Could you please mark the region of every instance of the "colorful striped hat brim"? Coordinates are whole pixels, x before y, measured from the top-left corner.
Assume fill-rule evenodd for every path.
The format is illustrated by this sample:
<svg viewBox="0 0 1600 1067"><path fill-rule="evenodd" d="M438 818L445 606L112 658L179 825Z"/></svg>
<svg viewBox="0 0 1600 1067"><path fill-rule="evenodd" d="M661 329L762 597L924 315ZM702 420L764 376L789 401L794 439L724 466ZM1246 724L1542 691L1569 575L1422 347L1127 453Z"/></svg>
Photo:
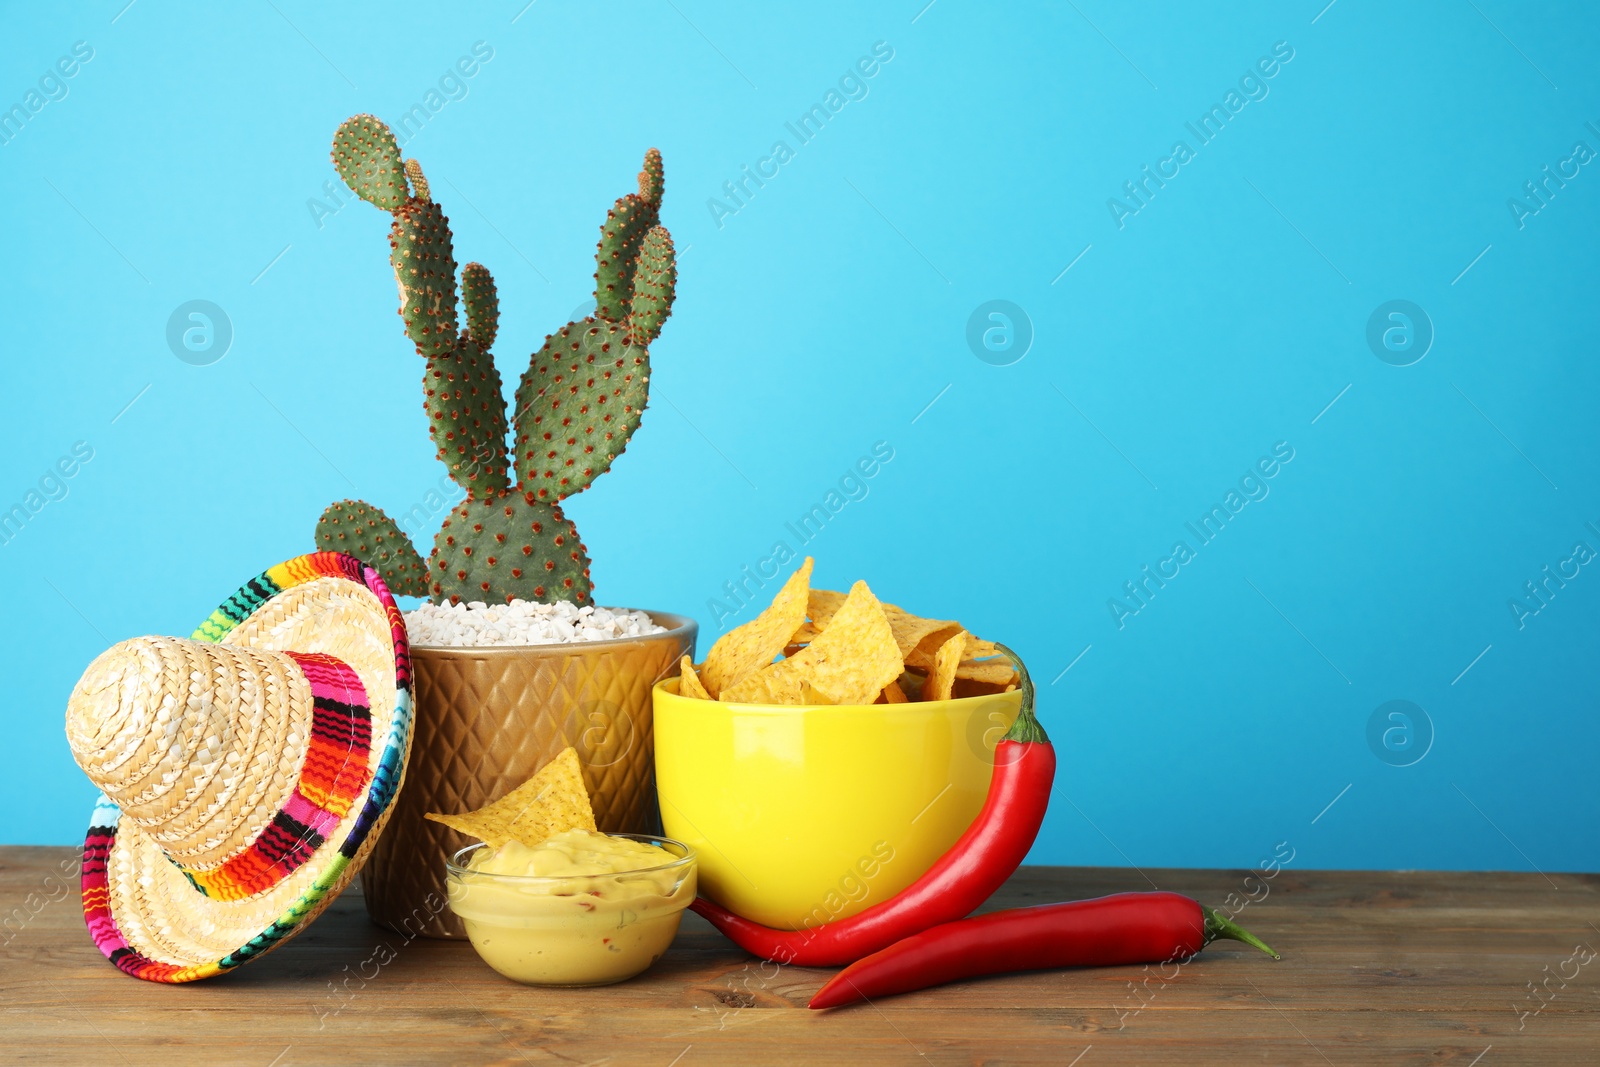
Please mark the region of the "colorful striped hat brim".
<svg viewBox="0 0 1600 1067"><path fill-rule="evenodd" d="M214 685L205 671L180 658L179 683L191 688L169 695L161 708L200 704L194 739L164 716L165 736L144 745L137 733L95 737L110 746L105 765L149 771L123 795L123 808L104 793L96 805L84 846L82 876L84 914L91 936L103 954L122 971L145 980L173 983L212 977L259 957L298 933L350 883L381 831L404 774L412 728L412 681L405 623L385 584L373 569L345 554L318 552L287 561L249 581L219 606L188 640L143 638L138 653L153 656L232 656L240 661L239 678ZM206 771L182 791L157 772L180 755ZM161 820L168 811L180 813L197 825L171 830ZM86 744L69 708L69 732L76 752ZM224 710L232 714L233 730L215 725ZM244 769L273 768L259 782ZM93 701L98 692L75 693L74 700Z"/></svg>

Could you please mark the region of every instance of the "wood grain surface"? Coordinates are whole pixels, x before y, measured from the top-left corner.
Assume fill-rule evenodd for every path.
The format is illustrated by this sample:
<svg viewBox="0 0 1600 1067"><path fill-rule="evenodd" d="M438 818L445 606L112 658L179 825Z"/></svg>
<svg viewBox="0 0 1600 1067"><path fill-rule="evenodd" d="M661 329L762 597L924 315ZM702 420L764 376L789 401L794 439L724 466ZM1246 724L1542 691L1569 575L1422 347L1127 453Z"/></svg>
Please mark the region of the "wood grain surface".
<svg viewBox="0 0 1600 1067"><path fill-rule="evenodd" d="M72 848L0 847L0 1060L11 1063L120 1065L206 1063L255 1065L456 1063L697 1065L782 1063L1055 1064L1089 1067L1117 1064L1451 1064L1460 1067L1600 1063L1600 958L1583 963L1600 945L1600 877L1572 874L1278 871L1272 878L1243 871L1023 867L989 905L1014 906L1160 886L1219 906L1232 895L1240 921L1284 954L1276 963L1239 944L1221 942L1184 967L1085 969L990 978L830 1012L809 1012L804 1003L832 972L755 962L691 914L667 956L640 979L599 990L543 990L518 986L488 970L465 943L412 940L371 925L353 889L301 936L262 959L217 979L174 988L145 983L117 972L90 943L81 916Z"/></svg>

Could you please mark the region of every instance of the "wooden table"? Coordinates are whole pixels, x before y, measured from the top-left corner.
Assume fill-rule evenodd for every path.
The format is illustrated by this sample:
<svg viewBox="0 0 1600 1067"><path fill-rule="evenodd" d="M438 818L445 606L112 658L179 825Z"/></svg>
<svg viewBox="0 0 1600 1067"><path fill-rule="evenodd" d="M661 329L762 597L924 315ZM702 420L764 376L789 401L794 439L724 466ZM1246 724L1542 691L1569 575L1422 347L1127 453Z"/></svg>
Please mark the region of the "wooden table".
<svg viewBox="0 0 1600 1067"><path fill-rule="evenodd" d="M680 1067L714 1063L1125 1064L1600 1064L1600 957L1585 964L1577 945L1600 949L1600 877L1561 874L1311 872L1286 867L1268 879L1242 871L1147 870L1155 884L1219 905L1233 893L1241 921L1285 955L1278 964L1235 942L1221 942L1179 969L1122 967L998 977L825 1013L806 1011L805 1002L831 971L761 965L691 914L671 952L647 975L619 986L583 991L524 989L490 972L464 942L411 941L369 924L357 892L346 893L305 935L228 976L186 986L162 987L125 977L97 954L82 924L70 848L0 848L0 1056L7 1063L139 1064L230 1063L265 1067L355 1063L639 1064ZM1147 887L1133 869L1022 868L992 904L1014 906Z"/></svg>

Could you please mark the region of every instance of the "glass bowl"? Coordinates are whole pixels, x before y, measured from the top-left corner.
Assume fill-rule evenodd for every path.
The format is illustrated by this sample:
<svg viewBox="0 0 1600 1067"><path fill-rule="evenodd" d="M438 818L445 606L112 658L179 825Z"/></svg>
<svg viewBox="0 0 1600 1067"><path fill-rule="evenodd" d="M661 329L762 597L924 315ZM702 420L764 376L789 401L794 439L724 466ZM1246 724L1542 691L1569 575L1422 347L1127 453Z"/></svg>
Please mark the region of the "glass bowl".
<svg viewBox="0 0 1600 1067"><path fill-rule="evenodd" d="M469 939L481 958L501 975L527 985L576 987L612 984L639 975L660 958L675 937L684 909L693 901L697 887L696 851L680 841L656 835L618 834L605 835L657 846L673 857L659 865L620 872L550 877L489 873L471 868L472 859L488 845L479 843L457 851L446 864L447 899L453 912L463 920Z"/></svg>

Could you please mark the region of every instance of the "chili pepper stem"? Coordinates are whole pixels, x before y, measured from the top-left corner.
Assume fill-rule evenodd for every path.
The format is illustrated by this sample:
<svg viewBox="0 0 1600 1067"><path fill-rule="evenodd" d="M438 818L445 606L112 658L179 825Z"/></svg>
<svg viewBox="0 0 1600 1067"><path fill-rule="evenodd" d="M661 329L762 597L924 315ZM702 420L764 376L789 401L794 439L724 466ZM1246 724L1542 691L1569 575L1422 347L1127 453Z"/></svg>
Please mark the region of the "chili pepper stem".
<svg viewBox="0 0 1600 1067"><path fill-rule="evenodd" d="M1254 935L1235 923L1215 908L1201 907L1205 917L1204 939L1207 944L1217 939L1232 939L1253 946L1277 960L1282 959L1279 954Z"/></svg>
<svg viewBox="0 0 1600 1067"><path fill-rule="evenodd" d="M1010 659L1021 680L1022 701L1016 720L1000 740L1024 743L1048 743L1048 737L1034 712L1035 696L1035 687L1025 665L1017 654L1005 645L996 643L996 650Z"/></svg>

